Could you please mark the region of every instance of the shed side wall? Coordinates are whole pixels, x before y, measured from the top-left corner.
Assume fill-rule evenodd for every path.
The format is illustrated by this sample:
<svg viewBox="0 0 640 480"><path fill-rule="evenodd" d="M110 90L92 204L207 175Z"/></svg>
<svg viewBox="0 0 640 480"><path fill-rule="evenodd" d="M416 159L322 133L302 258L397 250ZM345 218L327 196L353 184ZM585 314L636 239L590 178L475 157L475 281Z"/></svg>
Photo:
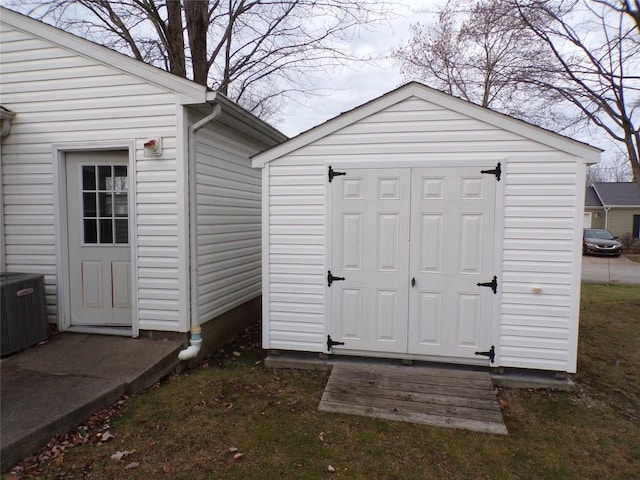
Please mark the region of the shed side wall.
<svg viewBox="0 0 640 480"><path fill-rule="evenodd" d="M450 161L486 161L489 167L500 161L506 164L504 210L506 224L501 255L505 261L501 281L502 301L498 323L499 358L502 366L567 370L571 364L568 355L576 330L568 328L577 308L571 286L576 271L580 273L580 265L576 264L574 251L580 240L575 238L576 217L582 215L583 206L576 203L576 158L536 142L416 98L411 98L375 114L270 163L268 216L269 220L269 290L268 309L269 313L268 344L272 348L296 350L323 351L325 304L325 211L326 165L343 162L368 168L378 162L389 165L427 166L431 163L446 163ZM533 293L533 286L542 286L543 293Z"/></svg>
<svg viewBox="0 0 640 480"><path fill-rule="evenodd" d="M198 321L203 323L260 295L261 287L261 182L260 171L251 168L250 156L265 148L265 146L218 123L212 123L198 132L196 138L197 215L197 255Z"/></svg>
<svg viewBox="0 0 640 480"><path fill-rule="evenodd" d="M184 232L178 230L177 214L184 201L176 168L178 160L176 153L176 100L174 94L144 82L130 75L2 24L0 34L2 49L0 64L2 75L2 104L16 113L11 134L3 140L2 170L6 256L6 266L9 271L41 272L45 274L47 305L50 322L58 321L54 195L54 173L53 144L64 150L65 144L86 146L87 151L98 144L135 142L135 181L137 218L132 219L138 247L138 308L139 328L144 329L186 331L186 291L187 281L179 264L184 255L178 246L184 242ZM163 137L163 155L158 158L144 158L143 143L148 137Z"/></svg>

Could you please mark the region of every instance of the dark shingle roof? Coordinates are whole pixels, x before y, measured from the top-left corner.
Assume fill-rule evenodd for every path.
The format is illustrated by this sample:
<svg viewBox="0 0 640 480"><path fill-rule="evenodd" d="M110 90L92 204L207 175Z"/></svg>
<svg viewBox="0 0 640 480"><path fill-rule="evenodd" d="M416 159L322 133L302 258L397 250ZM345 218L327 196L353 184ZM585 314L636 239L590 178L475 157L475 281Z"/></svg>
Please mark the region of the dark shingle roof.
<svg viewBox="0 0 640 480"><path fill-rule="evenodd" d="M640 190L634 182L613 182L609 183L595 183L593 188L595 189L599 198L604 206L635 206L640 207Z"/></svg>
<svg viewBox="0 0 640 480"><path fill-rule="evenodd" d="M591 185L590 187L586 187L585 196L585 206L590 207L602 207L602 204L595 191Z"/></svg>

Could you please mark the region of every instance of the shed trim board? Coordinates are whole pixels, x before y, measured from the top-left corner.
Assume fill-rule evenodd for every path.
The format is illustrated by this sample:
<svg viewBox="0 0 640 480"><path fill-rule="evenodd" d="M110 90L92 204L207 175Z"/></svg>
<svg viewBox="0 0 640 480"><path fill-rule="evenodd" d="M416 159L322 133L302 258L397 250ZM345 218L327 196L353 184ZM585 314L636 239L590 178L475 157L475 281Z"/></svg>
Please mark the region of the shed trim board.
<svg viewBox="0 0 640 480"><path fill-rule="evenodd" d="M268 349L425 360L479 365L575 372L576 364L581 266L581 254L586 166L599 160L599 149L454 98L417 83L410 83L253 157L253 167L262 168L263 192L263 347ZM349 170L365 173L380 168L382 177L398 175L443 171L459 172L466 184L478 186L492 178L495 185L494 228L489 237L493 254L491 274L472 282L489 283L495 273L498 285L495 295L479 286L478 298L490 297L491 317L486 323L487 335L480 346L467 341L470 350L443 349L423 350L361 342L352 334L352 346L328 343L328 335L332 341L345 341L335 329L336 312L332 293L341 280L328 285L329 276L347 277L335 269L336 249L338 204L334 202L332 187L349 176ZM500 182L489 173L477 181L468 182L482 170L495 170L499 161L501 168ZM371 285L393 296L393 287L401 283L398 279ZM495 347L495 361L474 354ZM347 173L328 182L329 165L336 172ZM412 230L406 248L416 240L417 233ZM413 335L402 327L398 336ZM409 300L399 308L411 308ZM385 341L393 341L393 335L386 335ZM410 255L410 269L416 268ZM369 233L371 239L383 236ZM406 283L414 276L409 272Z"/></svg>

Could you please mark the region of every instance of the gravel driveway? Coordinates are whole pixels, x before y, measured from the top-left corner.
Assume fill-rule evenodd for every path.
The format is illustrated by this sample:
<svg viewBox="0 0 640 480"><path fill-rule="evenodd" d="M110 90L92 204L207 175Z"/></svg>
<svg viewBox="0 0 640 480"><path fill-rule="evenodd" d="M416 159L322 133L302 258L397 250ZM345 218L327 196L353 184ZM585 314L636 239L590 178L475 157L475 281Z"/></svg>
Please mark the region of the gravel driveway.
<svg viewBox="0 0 640 480"><path fill-rule="evenodd" d="M634 262L627 258L623 255L619 257L600 257L587 255L583 255L582 268L582 281L585 283L616 283L623 284L640 285L640 263Z"/></svg>

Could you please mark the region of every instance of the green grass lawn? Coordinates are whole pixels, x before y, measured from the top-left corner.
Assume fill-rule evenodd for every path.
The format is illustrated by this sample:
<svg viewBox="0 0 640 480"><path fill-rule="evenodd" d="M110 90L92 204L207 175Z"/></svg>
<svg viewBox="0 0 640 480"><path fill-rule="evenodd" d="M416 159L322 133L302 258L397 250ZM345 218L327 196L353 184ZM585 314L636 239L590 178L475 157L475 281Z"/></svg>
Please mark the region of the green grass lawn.
<svg viewBox="0 0 640 480"><path fill-rule="evenodd" d="M578 374L573 376L578 388L571 393L542 390L500 389L499 396L506 404L503 412L510 435L501 436L321 412L317 408L327 377L327 373L264 369L257 327L244 334L201 367L164 381L161 385L125 402L120 412L74 434L87 438L86 442L39 464L23 465L22 478L81 479L297 479L625 479L640 478L640 287L583 285ZM114 437L102 443L97 434L107 431ZM132 452L120 461L112 458L116 452Z"/></svg>

